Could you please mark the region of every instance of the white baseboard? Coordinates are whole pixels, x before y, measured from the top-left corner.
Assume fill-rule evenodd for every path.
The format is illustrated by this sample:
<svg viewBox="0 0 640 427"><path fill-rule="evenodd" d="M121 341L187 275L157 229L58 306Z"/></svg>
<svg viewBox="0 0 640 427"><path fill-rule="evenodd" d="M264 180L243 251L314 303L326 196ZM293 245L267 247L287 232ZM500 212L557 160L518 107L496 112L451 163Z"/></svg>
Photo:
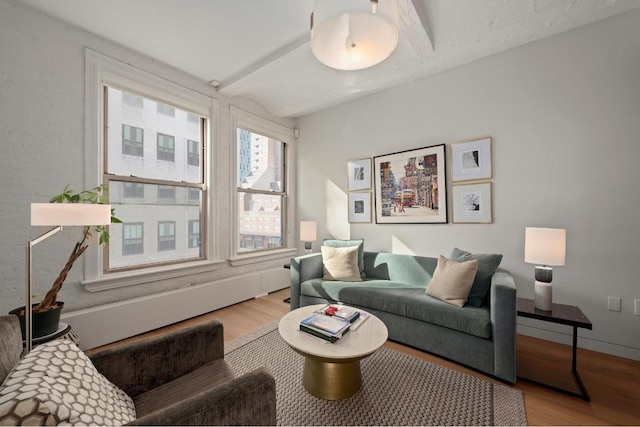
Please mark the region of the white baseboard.
<svg viewBox="0 0 640 427"><path fill-rule="evenodd" d="M233 277L205 284L196 285L168 292L62 314L62 320L71 326L80 339L80 348L91 349L175 323L287 287L289 282L289 271L284 269L272 269L252 274Z"/></svg>

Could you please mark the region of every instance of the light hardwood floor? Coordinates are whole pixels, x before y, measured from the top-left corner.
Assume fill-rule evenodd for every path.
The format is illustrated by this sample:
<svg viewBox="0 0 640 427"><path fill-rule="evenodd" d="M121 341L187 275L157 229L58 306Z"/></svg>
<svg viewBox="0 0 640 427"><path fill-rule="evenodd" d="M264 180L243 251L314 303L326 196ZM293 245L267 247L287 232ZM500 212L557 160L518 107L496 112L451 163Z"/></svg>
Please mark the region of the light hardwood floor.
<svg viewBox="0 0 640 427"><path fill-rule="evenodd" d="M519 379L514 387L524 392L526 411L529 425L640 425L640 362L586 350L578 349L578 371L591 397L590 403ZM179 328L191 323L198 323L210 318L217 318L224 324L225 342L235 339L280 318L289 311L289 305L283 302L290 292L286 289L259 298L234 305L162 329ZM545 382L551 382L558 386L576 390L571 373L571 347L524 336L518 336L518 373ZM480 373L435 356L397 343L387 342L385 346L447 367L494 382L499 382ZM128 340L143 339L154 331ZM118 346L117 342L108 346Z"/></svg>

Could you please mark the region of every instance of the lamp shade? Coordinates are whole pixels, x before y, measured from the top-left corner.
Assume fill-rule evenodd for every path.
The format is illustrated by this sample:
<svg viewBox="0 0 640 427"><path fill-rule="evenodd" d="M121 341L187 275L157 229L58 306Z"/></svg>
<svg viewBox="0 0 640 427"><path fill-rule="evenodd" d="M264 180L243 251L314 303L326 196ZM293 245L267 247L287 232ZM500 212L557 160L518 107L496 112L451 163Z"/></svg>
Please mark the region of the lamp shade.
<svg viewBox="0 0 640 427"><path fill-rule="evenodd" d="M106 225L111 222L111 206L103 204L69 203L31 203L31 226L77 226Z"/></svg>
<svg viewBox="0 0 640 427"><path fill-rule="evenodd" d="M398 31L394 24L385 16L373 13L356 12L352 13L344 13L320 23L315 29L312 25L311 34L311 50L315 57L324 64L332 68L342 70L359 70L373 66L385 60L396 48L398 41Z"/></svg>
<svg viewBox="0 0 640 427"><path fill-rule="evenodd" d="M300 221L300 240L302 241L309 242L316 241L317 237L316 232L317 227L315 221Z"/></svg>
<svg viewBox="0 0 640 427"><path fill-rule="evenodd" d="M564 266L566 253L566 229L544 228L526 227L525 232L525 254L524 261L528 263L553 266Z"/></svg>

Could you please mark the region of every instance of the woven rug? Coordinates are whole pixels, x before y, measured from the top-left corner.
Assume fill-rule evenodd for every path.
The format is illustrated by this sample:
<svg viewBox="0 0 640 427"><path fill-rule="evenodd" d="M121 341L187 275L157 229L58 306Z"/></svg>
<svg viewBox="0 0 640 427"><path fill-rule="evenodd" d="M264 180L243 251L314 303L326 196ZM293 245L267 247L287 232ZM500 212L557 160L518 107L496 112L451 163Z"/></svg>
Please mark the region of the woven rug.
<svg viewBox="0 0 640 427"><path fill-rule="evenodd" d="M225 344L225 359L239 376L261 366L266 366L276 379L277 411L277 425L311 426L316 425L527 425L522 392L504 385L497 384L443 367L385 347L361 361L363 384L361 389L351 397L337 401L328 401L316 398L307 392L302 384L303 357L290 348L278 333L276 321L248 335Z"/></svg>

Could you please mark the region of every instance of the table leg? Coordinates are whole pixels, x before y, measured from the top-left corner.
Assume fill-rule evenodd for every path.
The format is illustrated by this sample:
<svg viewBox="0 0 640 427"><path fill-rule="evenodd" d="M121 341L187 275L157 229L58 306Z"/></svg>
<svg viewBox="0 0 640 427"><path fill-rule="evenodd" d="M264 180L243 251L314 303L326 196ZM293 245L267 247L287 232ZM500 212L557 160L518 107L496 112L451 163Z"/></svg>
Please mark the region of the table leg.
<svg viewBox="0 0 640 427"><path fill-rule="evenodd" d="M572 396L582 398L583 400L590 401L590 397L581 379L577 370L577 327L573 326L572 365L572 373L577 384L580 390L580 394L575 392L527 378L518 375L518 378L544 387Z"/></svg>
<svg viewBox="0 0 640 427"><path fill-rule="evenodd" d="M575 325L573 328L573 333L572 366L572 371L575 379L580 389L581 394L576 394L577 396L582 398L587 401L590 401L590 397L581 379L577 370L577 328Z"/></svg>
<svg viewBox="0 0 640 427"><path fill-rule="evenodd" d="M334 363L320 360L307 356L305 358L303 376L303 384L306 390L313 395L319 398L327 400L337 400L349 397L356 393L360 388L362 383L362 379L359 360L347 362Z"/></svg>

